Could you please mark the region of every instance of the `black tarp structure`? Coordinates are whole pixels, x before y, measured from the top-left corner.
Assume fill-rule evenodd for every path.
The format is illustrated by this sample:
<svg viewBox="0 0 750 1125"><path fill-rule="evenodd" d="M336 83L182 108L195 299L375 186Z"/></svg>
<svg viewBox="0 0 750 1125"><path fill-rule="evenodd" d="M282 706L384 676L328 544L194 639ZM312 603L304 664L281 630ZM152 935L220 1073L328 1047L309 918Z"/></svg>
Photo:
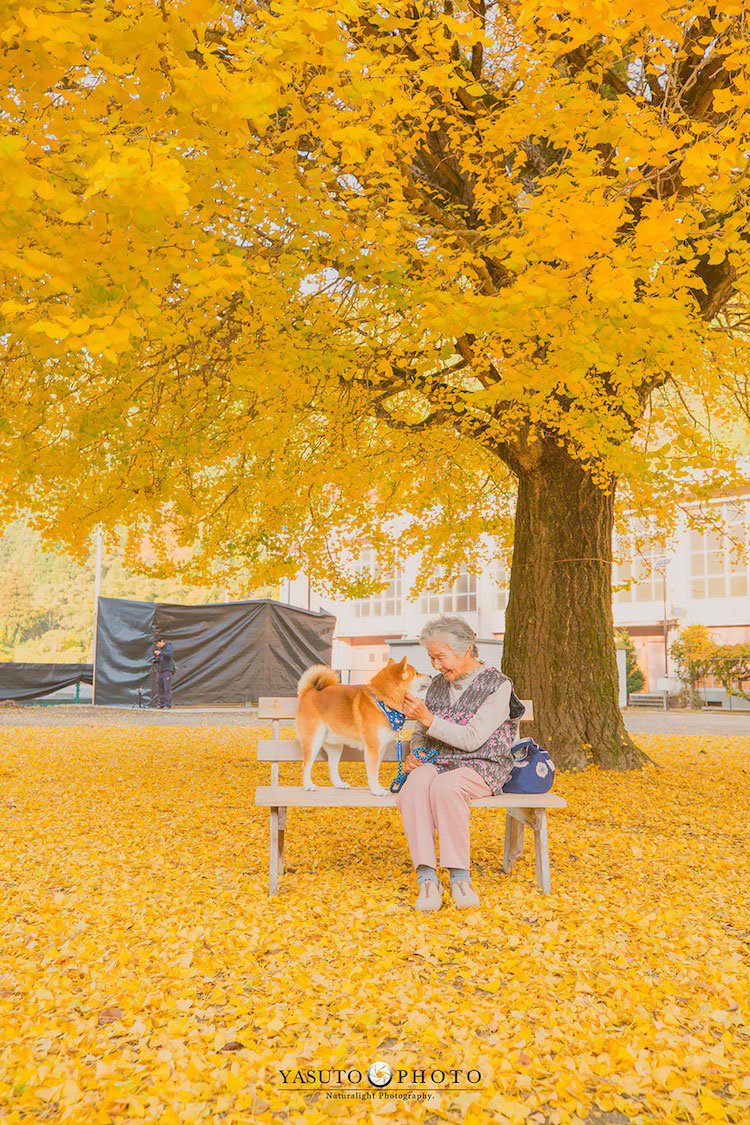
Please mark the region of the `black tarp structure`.
<svg viewBox="0 0 750 1125"><path fill-rule="evenodd" d="M0 662L0 699L21 701L40 698L66 687L75 685L80 682L91 684L93 680L93 664L40 663L28 662L22 663Z"/></svg>
<svg viewBox="0 0 750 1125"><path fill-rule="evenodd" d="M173 678L172 705L232 706L255 701L262 695L295 695L297 682L303 671L314 663L330 664L335 617L324 611L316 612L270 600L191 606L100 598L98 604L94 704L136 706L155 702L155 675L152 652L158 636L173 643L176 668Z"/></svg>

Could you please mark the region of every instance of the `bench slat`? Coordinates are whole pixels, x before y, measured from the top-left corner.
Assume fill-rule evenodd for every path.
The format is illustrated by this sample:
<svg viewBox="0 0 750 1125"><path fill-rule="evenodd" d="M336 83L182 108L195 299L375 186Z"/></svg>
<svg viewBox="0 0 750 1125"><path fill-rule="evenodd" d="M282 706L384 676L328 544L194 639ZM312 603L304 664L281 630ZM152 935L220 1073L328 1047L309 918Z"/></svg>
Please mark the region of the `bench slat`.
<svg viewBox="0 0 750 1125"><path fill-rule="evenodd" d="M295 719L298 708L298 697L260 697L258 711L258 718L267 720L272 719Z"/></svg>
<svg viewBox="0 0 750 1125"><path fill-rule="evenodd" d="M288 739L262 739L258 741L257 758L258 762L302 762L302 750L298 740ZM339 759L343 762L352 761L364 761L363 750L349 746L345 746ZM386 747L382 762L397 762L398 758L396 741ZM321 750L314 761L327 762L327 755ZM404 756L408 751L409 735L404 734Z"/></svg>
<svg viewBox="0 0 750 1125"><path fill-rule="evenodd" d="M285 719L295 719L298 708L298 697L260 697L258 711L258 718L262 720ZM520 722L533 721L533 702L529 700L521 700L527 710Z"/></svg>
<svg viewBox="0 0 750 1125"><path fill-rule="evenodd" d="M283 740L261 739L258 743L257 760L263 762L285 762L302 760L302 750L298 740ZM345 746L340 761L363 761L363 750L349 746ZM387 748L382 761L397 762L397 748L395 742ZM316 761L326 761L327 757L324 751L319 751Z"/></svg>
<svg viewBox="0 0 750 1125"><path fill-rule="evenodd" d="M347 789L337 789L330 786L324 786L313 792L306 791L300 787L258 787L255 792L255 805L266 807L361 807L384 808L395 807L396 797L392 794L382 797L376 797L366 788L354 787ZM564 798L554 793L536 794L504 794L500 796L475 799L470 801L471 807L484 808L554 808L559 809L568 807Z"/></svg>

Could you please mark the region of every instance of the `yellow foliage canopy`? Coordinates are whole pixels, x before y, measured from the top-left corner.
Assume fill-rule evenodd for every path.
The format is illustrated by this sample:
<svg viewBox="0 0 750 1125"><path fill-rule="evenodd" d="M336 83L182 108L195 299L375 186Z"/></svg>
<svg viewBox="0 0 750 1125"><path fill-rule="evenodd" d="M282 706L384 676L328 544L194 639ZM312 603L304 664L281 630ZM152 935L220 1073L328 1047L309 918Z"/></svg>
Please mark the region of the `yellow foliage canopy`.
<svg viewBox="0 0 750 1125"><path fill-rule="evenodd" d="M750 131L750 44L741 4L573 5L456 3L280 0L269 3L121 0L113 7L52 0L37 8L12 0L0 16L3 184L0 188L0 309L5 415L0 495L6 516L21 504L45 510L47 525L78 547L94 523L128 522L136 534L166 524L196 548L193 566L216 577L240 555L271 581L302 559L312 577L331 576L330 544L358 534L393 553L429 543L434 559L451 561L485 532L501 532L512 506L511 480L558 446L586 464L604 487L623 477L632 503L673 509L676 497L739 483L736 416L747 400L744 324L748 286L747 154ZM395 510L419 516L420 531L384 536L383 520Z"/></svg>

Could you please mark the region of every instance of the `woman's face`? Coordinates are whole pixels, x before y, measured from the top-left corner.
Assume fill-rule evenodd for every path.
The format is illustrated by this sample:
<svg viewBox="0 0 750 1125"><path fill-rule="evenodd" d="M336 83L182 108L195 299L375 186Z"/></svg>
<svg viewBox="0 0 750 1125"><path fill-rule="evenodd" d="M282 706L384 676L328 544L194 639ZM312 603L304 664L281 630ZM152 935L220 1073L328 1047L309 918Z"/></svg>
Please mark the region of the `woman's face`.
<svg viewBox="0 0 750 1125"><path fill-rule="evenodd" d="M433 639L424 646L430 658L433 668L444 677L447 681L452 682L468 672L477 664L468 648L462 657L457 655L443 639Z"/></svg>

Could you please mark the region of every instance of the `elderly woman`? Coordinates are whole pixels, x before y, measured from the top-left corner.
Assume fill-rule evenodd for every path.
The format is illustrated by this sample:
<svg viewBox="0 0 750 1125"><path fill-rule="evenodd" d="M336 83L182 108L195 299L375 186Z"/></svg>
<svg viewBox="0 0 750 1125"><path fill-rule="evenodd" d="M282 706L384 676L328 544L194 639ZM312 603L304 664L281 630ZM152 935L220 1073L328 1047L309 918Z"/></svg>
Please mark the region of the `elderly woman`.
<svg viewBox="0 0 750 1125"><path fill-rule="evenodd" d="M419 638L438 674L432 680L424 703L408 693L404 705L405 715L417 720L405 765L408 776L396 798L419 886L415 908L426 912L440 909L443 903L436 870L435 830L439 835L441 864L449 868L452 899L459 908L478 905L479 899L470 882L469 799L500 794L511 773L513 760L510 747L518 738L518 721L524 710L506 675L478 660L475 632L461 618L444 615L429 622L422 630ZM434 764L417 759L414 749L434 750L436 757Z"/></svg>

